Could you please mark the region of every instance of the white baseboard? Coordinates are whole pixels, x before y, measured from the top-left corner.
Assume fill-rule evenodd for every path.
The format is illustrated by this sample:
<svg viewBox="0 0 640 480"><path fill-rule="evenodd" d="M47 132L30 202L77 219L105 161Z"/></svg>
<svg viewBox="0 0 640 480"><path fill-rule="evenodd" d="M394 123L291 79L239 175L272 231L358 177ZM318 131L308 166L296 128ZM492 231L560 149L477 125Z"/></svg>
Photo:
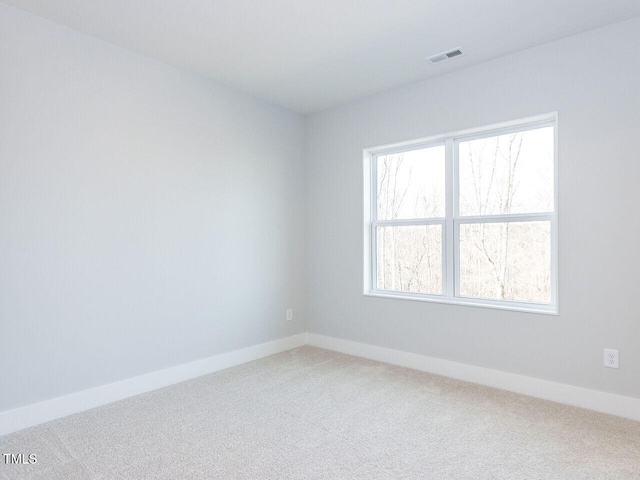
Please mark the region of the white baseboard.
<svg viewBox="0 0 640 480"><path fill-rule="evenodd" d="M308 333L308 343L313 346L418 370L535 397L640 421L640 399L608 393L490 369L371 345L316 334Z"/></svg>
<svg viewBox="0 0 640 480"><path fill-rule="evenodd" d="M310 333L304 333L230 352L75 393L0 413L0 435L6 434L143 393L295 348L306 344L357 356L484 385L640 421L640 399L598 391L431 357Z"/></svg>
<svg viewBox="0 0 640 480"><path fill-rule="evenodd" d="M18 408L0 413L0 435L3 435L116 401L214 372L298 347L306 344L307 333L292 336L226 353L120 381Z"/></svg>

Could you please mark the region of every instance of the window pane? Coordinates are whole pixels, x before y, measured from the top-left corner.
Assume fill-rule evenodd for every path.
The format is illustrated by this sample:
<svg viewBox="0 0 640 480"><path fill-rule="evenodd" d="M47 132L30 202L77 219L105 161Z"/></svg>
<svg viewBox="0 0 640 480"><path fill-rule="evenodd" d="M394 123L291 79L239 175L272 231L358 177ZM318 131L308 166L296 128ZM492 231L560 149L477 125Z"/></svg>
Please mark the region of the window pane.
<svg viewBox="0 0 640 480"><path fill-rule="evenodd" d="M445 146L433 147L387 155L377 157L377 184L378 220L444 217L445 213L444 203L445 173Z"/></svg>
<svg viewBox="0 0 640 480"><path fill-rule="evenodd" d="M465 216L547 212L554 211L554 131L552 126L533 130L466 141L459 144L459 195L460 215Z"/></svg>
<svg viewBox="0 0 640 480"><path fill-rule="evenodd" d="M437 225L381 227L377 228L377 289L421 293L442 294L442 225Z"/></svg>
<svg viewBox="0 0 640 480"><path fill-rule="evenodd" d="M550 222L546 221L528 222L460 224L460 296L541 303L550 303Z"/></svg>

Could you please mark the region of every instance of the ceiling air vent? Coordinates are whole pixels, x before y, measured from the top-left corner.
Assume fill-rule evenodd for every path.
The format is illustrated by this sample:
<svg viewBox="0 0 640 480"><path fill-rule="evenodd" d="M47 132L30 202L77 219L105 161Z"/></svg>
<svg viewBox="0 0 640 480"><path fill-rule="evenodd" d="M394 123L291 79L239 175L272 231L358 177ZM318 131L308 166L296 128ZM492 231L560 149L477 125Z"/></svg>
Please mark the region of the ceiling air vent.
<svg viewBox="0 0 640 480"><path fill-rule="evenodd" d="M460 48L455 49L451 50L434 55L427 59L433 64L437 64L445 61L462 55L462 52Z"/></svg>

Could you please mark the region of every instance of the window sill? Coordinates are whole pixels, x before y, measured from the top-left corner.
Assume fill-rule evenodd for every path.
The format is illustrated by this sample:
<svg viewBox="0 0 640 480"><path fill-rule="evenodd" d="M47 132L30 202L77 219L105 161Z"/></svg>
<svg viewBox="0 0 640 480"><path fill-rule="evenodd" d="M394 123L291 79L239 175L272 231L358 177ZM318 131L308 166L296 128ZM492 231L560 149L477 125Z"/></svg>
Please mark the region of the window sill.
<svg viewBox="0 0 640 480"><path fill-rule="evenodd" d="M513 302L505 304L501 303L495 303L489 300L487 301L476 299L457 298L453 299L445 297L431 296L427 296L402 292L397 294L395 293L379 291L364 292L364 296L403 300L409 300L422 302L454 305L461 306L487 308L494 309L547 315L558 316L557 306L520 303Z"/></svg>

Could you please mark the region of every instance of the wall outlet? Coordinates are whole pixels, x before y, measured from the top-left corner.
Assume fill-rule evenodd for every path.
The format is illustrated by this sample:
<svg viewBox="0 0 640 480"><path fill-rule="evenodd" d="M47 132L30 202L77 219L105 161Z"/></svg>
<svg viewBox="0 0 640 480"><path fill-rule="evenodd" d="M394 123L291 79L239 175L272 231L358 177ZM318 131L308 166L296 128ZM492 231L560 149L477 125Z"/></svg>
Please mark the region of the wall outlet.
<svg viewBox="0 0 640 480"><path fill-rule="evenodd" d="M610 368L619 368L619 351L612 349L604 349L604 366Z"/></svg>
<svg viewBox="0 0 640 480"><path fill-rule="evenodd" d="M291 309L287 309L286 312L286 321L292 321L293 319L293 310Z"/></svg>

